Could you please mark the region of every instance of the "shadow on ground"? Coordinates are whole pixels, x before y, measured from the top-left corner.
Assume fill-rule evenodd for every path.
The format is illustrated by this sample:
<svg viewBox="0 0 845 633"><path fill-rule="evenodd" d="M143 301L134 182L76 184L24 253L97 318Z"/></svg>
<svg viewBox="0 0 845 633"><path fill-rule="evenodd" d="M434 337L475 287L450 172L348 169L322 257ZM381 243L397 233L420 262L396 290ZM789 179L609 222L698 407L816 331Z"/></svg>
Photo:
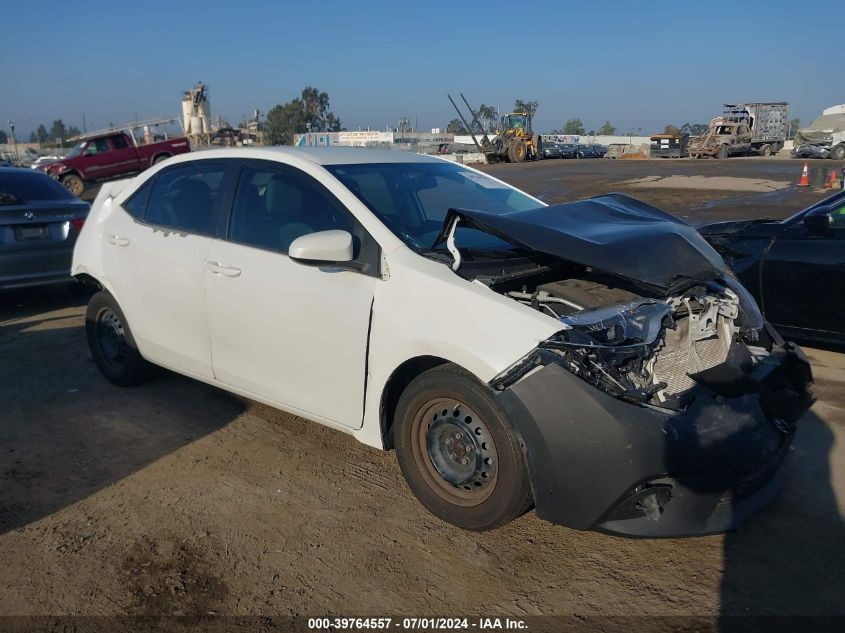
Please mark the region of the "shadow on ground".
<svg viewBox="0 0 845 633"><path fill-rule="evenodd" d="M834 431L812 410L800 420L798 433L787 464L788 485L775 506L752 518L737 531L726 535L724 546L724 569L721 587L720 631L728 632L798 630L834 630L845 623L845 577L840 563L845 560L845 528L834 491L831 458L834 445ZM839 615L834 621L830 615Z"/></svg>
<svg viewBox="0 0 845 633"><path fill-rule="evenodd" d="M147 384L127 390L113 386L103 378L92 361L85 340L81 309L88 297L58 289L5 293L0 298L0 481L0 534L24 526L89 496L191 442L222 427L238 416L243 408L242 402L215 388L169 373Z"/></svg>

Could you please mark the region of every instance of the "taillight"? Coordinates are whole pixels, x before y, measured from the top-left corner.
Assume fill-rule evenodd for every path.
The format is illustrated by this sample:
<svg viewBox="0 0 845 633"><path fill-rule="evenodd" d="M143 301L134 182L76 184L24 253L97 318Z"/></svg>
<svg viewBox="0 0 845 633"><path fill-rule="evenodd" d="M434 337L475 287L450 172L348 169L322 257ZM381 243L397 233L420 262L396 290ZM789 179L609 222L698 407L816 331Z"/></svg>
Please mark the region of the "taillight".
<svg viewBox="0 0 845 633"><path fill-rule="evenodd" d="M70 220L71 225L75 228L77 232L81 231L82 228L85 222L85 218L76 218Z"/></svg>

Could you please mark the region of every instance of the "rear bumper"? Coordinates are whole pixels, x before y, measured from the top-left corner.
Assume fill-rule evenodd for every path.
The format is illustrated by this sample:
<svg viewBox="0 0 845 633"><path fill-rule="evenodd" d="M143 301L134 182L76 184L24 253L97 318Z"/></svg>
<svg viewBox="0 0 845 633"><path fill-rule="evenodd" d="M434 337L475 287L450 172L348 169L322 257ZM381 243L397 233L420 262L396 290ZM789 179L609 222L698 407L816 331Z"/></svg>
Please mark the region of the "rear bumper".
<svg viewBox="0 0 845 633"><path fill-rule="evenodd" d="M19 250L0 253L0 289L7 289L67 282L73 281L70 272L73 253L73 245L58 248L36 248L29 250Z"/></svg>
<svg viewBox="0 0 845 633"><path fill-rule="evenodd" d="M731 530L777 497L782 485L782 464L794 437L796 421L814 401L805 388L810 380L809 366L798 347L786 345L777 354L778 366L766 368L766 375L744 395L728 398L700 387L693 404L681 412L631 404L607 395L555 364L548 364L500 393L499 398L523 438L537 512L542 519L577 529L590 529L637 537L659 537L701 535Z"/></svg>

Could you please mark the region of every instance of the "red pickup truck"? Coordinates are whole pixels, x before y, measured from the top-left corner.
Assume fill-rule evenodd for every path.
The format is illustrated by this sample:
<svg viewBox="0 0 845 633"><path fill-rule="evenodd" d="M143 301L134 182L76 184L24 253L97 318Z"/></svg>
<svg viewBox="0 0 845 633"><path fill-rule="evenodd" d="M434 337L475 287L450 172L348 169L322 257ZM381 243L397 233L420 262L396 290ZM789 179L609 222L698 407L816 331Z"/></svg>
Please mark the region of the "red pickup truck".
<svg viewBox="0 0 845 633"><path fill-rule="evenodd" d="M77 196L81 195L88 183L141 172L150 166L173 155L189 152L191 148L187 138L181 137L143 145L136 145L132 136L124 132L112 132L105 134L87 137L77 143L64 159L39 167L40 170L62 183L67 189Z"/></svg>

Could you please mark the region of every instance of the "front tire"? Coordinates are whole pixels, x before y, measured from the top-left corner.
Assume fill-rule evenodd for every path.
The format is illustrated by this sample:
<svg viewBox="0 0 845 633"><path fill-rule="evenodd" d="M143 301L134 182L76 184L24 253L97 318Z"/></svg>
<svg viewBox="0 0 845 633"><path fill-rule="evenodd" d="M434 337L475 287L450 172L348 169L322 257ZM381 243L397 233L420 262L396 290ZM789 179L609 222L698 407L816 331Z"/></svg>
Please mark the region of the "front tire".
<svg viewBox="0 0 845 633"><path fill-rule="evenodd" d="M727 159L729 155L728 151L728 147L725 145L720 145L717 151L717 158L720 159Z"/></svg>
<svg viewBox="0 0 845 633"><path fill-rule="evenodd" d="M152 372L152 366L140 355L125 317L117 303L108 292L99 291L91 297L86 312L86 336L92 356L102 374L111 382L120 386L133 386L141 383L148 379Z"/></svg>
<svg viewBox="0 0 845 633"><path fill-rule="evenodd" d="M403 393L397 405L393 429L397 456L405 480L422 504L434 515L461 528L477 531L490 530L505 524L526 512L533 504L528 472L520 441L503 410L488 388L466 372L451 363L427 371L413 380Z"/></svg>
<svg viewBox="0 0 845 633"><path fill-rule="evenodd" d="M515 139L509 146L507 150L508 160L513 163L523 162L527 156L527 147L525 143L522 139Z"/></svg>
<svg viewBox="0 0 845 633"><path fill-rule="evenodd" d="M835 160L841 160L845 158L845 145L841 144L837 144L830 152L829 157Z"/></svg>
<svg viewBox="0 0 845 633"><path fill-rule="evenodd" d="M82 178L75 174L69 174L61 177L60 182L74 195L78 197L81 196L85 188L85 184Z"/></svg>

